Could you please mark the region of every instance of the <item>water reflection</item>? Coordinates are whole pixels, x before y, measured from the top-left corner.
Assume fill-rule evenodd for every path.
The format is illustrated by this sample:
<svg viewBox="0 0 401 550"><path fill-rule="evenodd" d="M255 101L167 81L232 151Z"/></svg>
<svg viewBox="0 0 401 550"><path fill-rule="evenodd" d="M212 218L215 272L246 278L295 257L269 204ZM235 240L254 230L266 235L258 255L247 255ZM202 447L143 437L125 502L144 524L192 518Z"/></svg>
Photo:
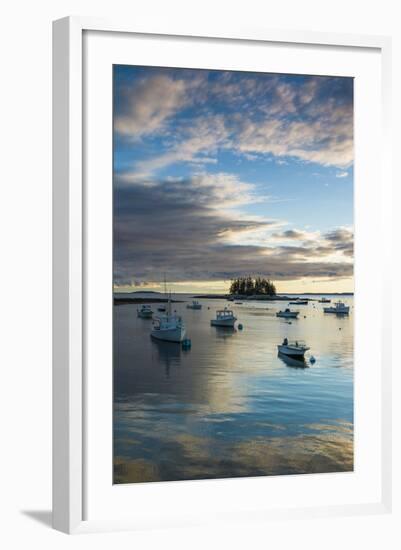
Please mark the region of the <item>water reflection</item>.
<svg viewBox="0 0 401 550"><path fill-rule="evenodd" d="M169 342L165 342L152 339L152 345L157 351L158 356L158 360L162 366L163 364L164 366L167 379L170 375L170 370L172 366L178 366L182 350L180 345L175 343Z"/></svg>
<svg viewBox="0 0 401 550"><path fill-rule="evenodd" d="M296 359L288 356L280 352L278 352L278 356L287 366L297 368L308 368L309 366L306 361L305 358L300 359Z"/></svg>
<svg viewBox="0 0 401 550"><path fill-rule="evenodd" d="M226 304L222 301L202 300L202 311L186 311L186 303L174 304L178 314L183 315L193 347L186 352L179 344L151 340L149 322L136 317L136 305L123 305L114 307L114 482L131 482L281 474L353 470L353 319L323 314L321 304L314 303L302 308L303 316L291 325L274 315L284 304L257 304L232 306L244 331L210 326L210 319ZM277 346L286 337L291 340L304 339L318 361L313 365L277 355Z"/></svg>
<svg viewBox="0 0 401 550"><path fill-rule="evenodd" d="M237 329L233 327L222 327L216 326L215 328L214 326L215 333L215 337L219 339L226 340L227 338L231 338L237 331Z"/></svg>

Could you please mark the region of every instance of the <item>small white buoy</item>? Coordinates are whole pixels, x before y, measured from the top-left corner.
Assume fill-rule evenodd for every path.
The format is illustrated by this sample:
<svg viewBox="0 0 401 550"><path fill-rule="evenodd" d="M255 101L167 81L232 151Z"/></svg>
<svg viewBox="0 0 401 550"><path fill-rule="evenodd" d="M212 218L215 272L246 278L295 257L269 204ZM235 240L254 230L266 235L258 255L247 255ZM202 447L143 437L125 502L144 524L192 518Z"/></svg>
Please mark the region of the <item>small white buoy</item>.
<svg viewBox="0 0 401 550"><path fill-rule="evenodd" d="M316 361L315 357L313 356L311 356L310 359L310 363L314 364Z"/></svg>
<svg viewBox="0 0 401 550"><path fill-rule="evenodd" d="M242 324L238 324L238 329L241 330L243 329L243 325Z"/></svg>

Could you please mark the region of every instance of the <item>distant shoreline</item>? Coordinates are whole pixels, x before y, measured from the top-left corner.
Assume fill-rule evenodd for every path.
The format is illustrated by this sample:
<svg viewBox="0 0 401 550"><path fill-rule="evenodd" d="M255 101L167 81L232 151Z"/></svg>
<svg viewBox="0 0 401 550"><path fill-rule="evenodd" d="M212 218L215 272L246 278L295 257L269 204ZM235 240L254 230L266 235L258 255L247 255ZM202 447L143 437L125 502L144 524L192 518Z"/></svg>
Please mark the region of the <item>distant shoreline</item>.
<svg viewBox="0 0 401 550"><path fill-rule="evenodd" d="M292 300L297 296L353 296L353 293L292 293L290 294L278 294L274 296L262 295L253 295L249 296L243 295L217 294L200 294L196 295L188 294L191 298L198 299L218 299L225 300L258 301L288 301ZM135 292L124 295L121 292L118 296L114 295L114 304L117 305L129 304L162 303L168 303L168 298L152 296L144 297L133 296L137 292ZM187 301L186 299L179 300L175 299L171 299L171 303L181 303ZM153 292L148 293L157 295L159 293ZM308 300L314 301L315 297Z"/></svg>
<svg viewBox="0 0 401 550"><path fill-rule="evenodd" d="M135 303L139 304L160 303L167 303L169 299L163 298L157 298L151 297L147 298L137 297L132 297L126 296L128 297L114 297L114 304L117 305L130 304ZM185 300L176 300L170 299L171 303L180 303Z"/></svg>

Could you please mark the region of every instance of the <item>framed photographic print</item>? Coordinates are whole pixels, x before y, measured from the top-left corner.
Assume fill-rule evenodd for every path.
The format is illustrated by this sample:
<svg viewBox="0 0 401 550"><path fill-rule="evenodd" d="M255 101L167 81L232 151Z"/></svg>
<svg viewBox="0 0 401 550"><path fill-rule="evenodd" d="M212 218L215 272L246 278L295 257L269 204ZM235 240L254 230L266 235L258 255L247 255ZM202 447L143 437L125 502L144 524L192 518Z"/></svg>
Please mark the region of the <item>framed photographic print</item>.
<svg viewBox="0 0 401 550"><path fill-rule="evenodd" d="M389 41L385 38L341 36L311 33L150 29L83 18L67 18L54 23L54 527L67 532L195 523L222 519L243 520L387 511L390 505L390 362L385 311L390 294L384 293L389 252L385 240L390 194L388 150Z"/></svg>

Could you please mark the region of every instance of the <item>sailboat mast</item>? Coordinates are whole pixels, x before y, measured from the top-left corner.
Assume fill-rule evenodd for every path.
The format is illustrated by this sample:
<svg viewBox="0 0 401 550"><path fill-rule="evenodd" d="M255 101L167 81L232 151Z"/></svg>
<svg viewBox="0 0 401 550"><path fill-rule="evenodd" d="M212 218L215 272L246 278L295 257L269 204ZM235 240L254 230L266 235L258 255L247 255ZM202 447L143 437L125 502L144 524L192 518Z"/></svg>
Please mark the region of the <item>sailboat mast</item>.
<svg viewBox="0 0 401 550"><path fill-rule="evenodd" d="M171 314L171 292L169 292L168 301L168 315L170 318Z"/></svg>

